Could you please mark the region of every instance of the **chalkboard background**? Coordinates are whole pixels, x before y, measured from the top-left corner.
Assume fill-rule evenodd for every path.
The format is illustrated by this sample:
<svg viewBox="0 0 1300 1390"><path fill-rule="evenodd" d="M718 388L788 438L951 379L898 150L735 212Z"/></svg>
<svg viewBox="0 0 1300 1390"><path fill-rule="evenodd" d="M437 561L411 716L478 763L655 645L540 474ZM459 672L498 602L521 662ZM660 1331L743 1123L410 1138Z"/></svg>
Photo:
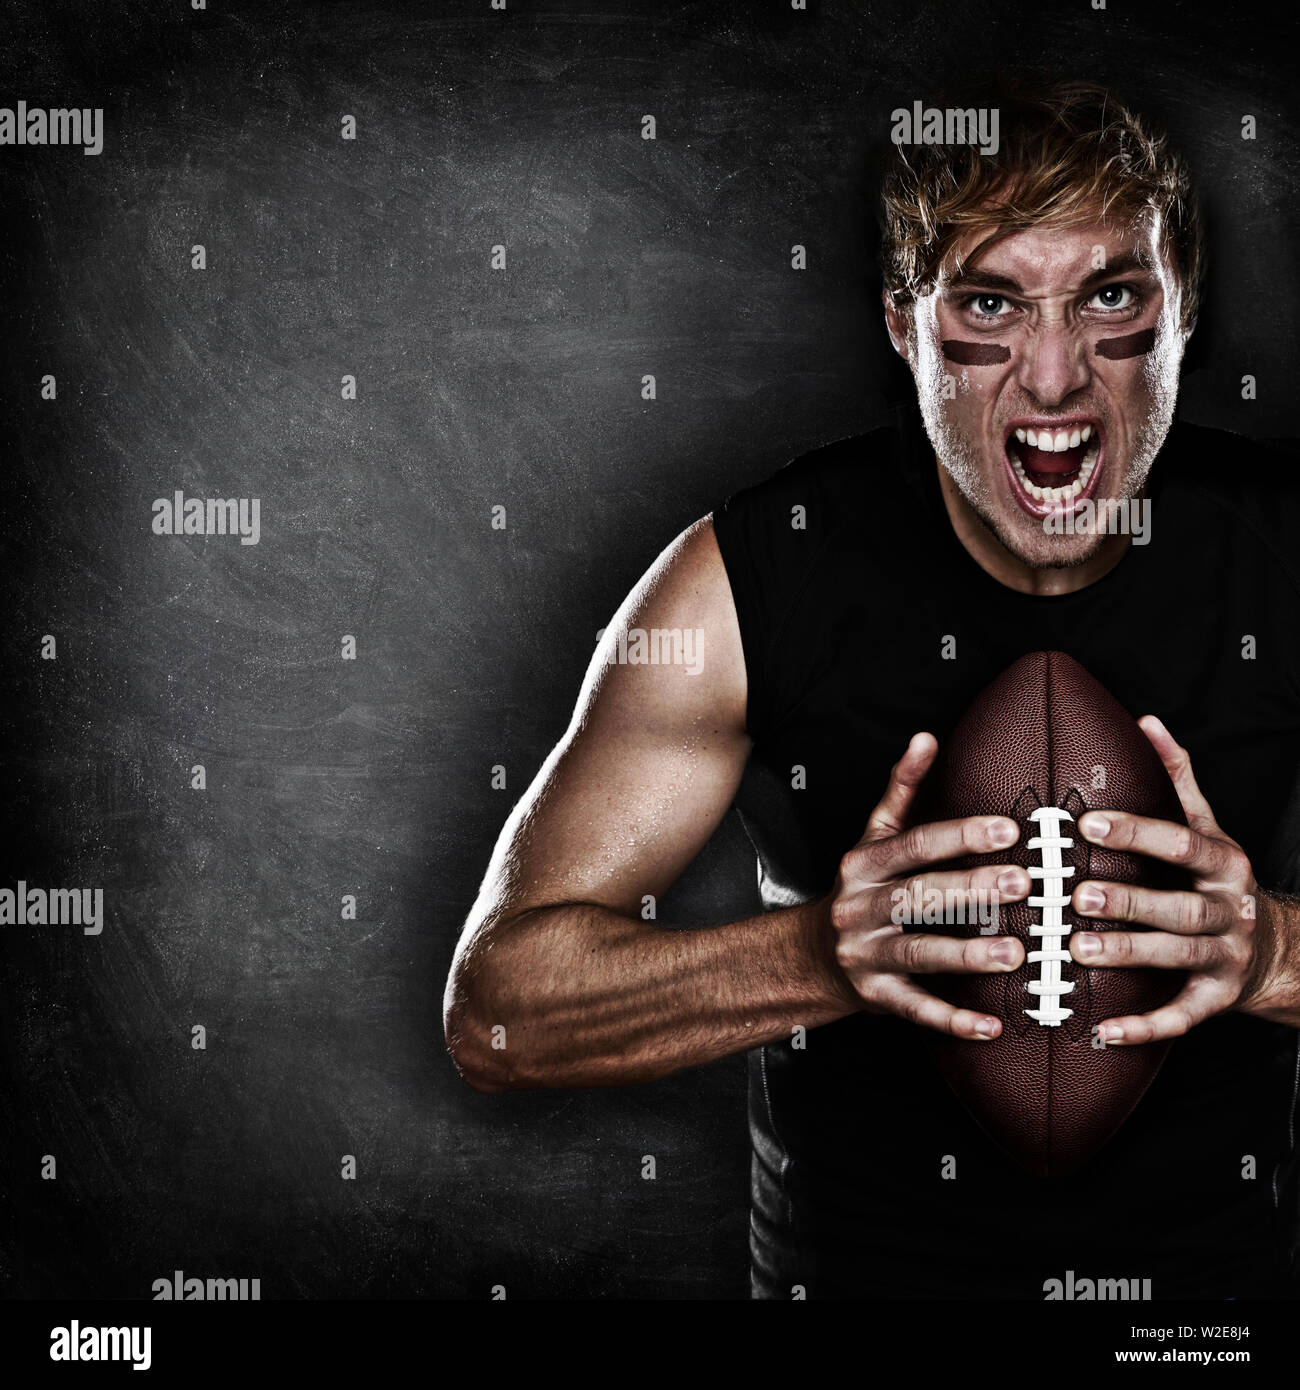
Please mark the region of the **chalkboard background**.
<svg viewBox="0 0 1300 1390"><path fill-rule="evenodd" d="M454 943L501 822L564 727L598 631L659 548L728 493L816 444L872 426L886 398L906 388L879 326L871 186L891 108L934 95L941 80L1024 66L1105 81L1168 127L1202 181L1214 274L1181 405L1187 416L1261 438L1294 436L1297 161L1294 29L1272 28L1255 6L965 4L613 3L244 4L8 2L0 105L104 107L105 152L0 147L5 797L3 885L102 886L108 924L97 938L68 927L3 928L3 1284L14 1295L148 1297L154 1278L258 1276L264 1297L557 1296L746 1297L748 1155L742 1058L628 1090L479 1096L459 1081L443 1049L439 1004ZM674 923L720 922L756 908L754 857L730 818L660 913ZM261 543L153 535L151 502L180 489L189 496L261 498ZM1258 376L1258 400L1240 400L1242 374Z"/></svg>

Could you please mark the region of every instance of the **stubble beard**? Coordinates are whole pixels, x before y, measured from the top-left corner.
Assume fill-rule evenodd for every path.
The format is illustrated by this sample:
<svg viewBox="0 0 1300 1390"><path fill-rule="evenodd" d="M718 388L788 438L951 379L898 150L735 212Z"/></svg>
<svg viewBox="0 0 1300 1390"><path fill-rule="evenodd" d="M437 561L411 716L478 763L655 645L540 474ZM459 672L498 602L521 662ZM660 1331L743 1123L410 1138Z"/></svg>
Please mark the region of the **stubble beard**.
<svg viewBox="0 0 1300 1390"><path fill-rule="evenodd" d="M979 445L958 429L944 410L944 400L937 391L922 391L918 382L918 396L925 428L938 459L978 520L1018 561L1037 569L1066 569L1086 564L1109 538L1104 534L1048 534L1041 522L1022 513L1016 505L999 502ZM1177 396L1177 366L1164 371L1152 360L1147 376L1150 406L1134 431L1130 453L1118 486L1107 495L1124 504L1140 494L1172 424ZM1108 416L1099 416L1107 440L1112 439ZM998 457L994 472L1000 483L1003 476L1004 462ZM1018 524L1007 521L1008 510ZM1093 500L1100 505L1106 500L1098 496ZM1108 471L1114 460L1107 458Z"/></svg>

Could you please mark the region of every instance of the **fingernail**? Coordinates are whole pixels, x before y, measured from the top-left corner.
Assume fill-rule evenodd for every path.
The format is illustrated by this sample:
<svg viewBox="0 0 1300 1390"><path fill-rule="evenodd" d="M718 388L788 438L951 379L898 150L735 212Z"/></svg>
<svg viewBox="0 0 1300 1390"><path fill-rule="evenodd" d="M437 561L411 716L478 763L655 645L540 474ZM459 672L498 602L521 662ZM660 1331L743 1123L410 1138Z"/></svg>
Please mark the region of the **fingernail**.
<svg viewBox="0 0 1300 1390"><path fill-rule="evenodd" d="M1103 839L1108 835L1111 829L1111 823L1106 817L1095 814L1088 814L1081 820L1080 827L1084 834L1090 838Z"/></svg>
<svg viewBox="0 0 1300 1390"><path fill-rule="evenodd" d="M1024 877L1021 871L1012 869L1002 872L998 877L997 886L1000 893L1004 895L1018 894L1024 891Z"/></svg>
<svg viewBox="0 0 1300 1390"><path fill-rule="evenodd" d="M1092 886L1084 886L1079 889L1076 895L1076 908L1082 912L1096 912L1105 907L1105 894L1099 889Z"/></svg>
<svg viewBox="0 0 1300 1390"><path fill-rule="evenodd" d="M1018 830L1014 822L1007 820L1000 820L993 823L989 829L989 840L995 847L1005 847L1015 842L1018 837Z"/></svg>
<svg viewBox="0 0 1300 1390"><path fill-rule="evenodd" d="M1102 941L1098 935L1084 932L1073 935L1073 939L1078 955L1085 957L1092 957L1100 954L1102 950Z"/></svg>
<svg viewBox="0 0 1300 1390"><path fill-rule="evenodd" d="M1018 954L1015 942L1009 939L1002 939L991 944L989 954L992 960L1005 965L1010 965L1014 963Z"/></svg>
<svg viewBox="0 0 1300 1390"><path fill-rule="evenodd" d="M1113 1023L1100 1026L1099 1031L1102 1041L1117 1041L1123 1038L1123 1030L1121 1026Z"/></svg>
<svg viewBox="0 0 1300 1390"><path fill-rule="evenodd" d="M985 1037L991 1037L995 1036L998 1026L997 1021L990 1018L982 1018L976 1025L975 1031L979 1035Z"/></svg>

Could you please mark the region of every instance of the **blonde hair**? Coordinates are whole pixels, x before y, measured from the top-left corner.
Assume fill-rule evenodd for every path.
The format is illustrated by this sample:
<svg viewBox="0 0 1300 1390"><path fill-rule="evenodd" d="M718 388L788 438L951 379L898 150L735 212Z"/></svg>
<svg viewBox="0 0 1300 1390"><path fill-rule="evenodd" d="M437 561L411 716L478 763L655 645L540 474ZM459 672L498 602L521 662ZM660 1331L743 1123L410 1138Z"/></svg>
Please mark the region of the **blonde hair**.
<svg viewBox="0 0 1300 1390"><path fill-rule="evenodd" d="M1204 261L1203 231L1185 165L1158 134L1100 85L1070 81L1039 91L1008 87L995 95L1003 139L996 154L984 155L972 144L897 146L892 150L882 184L882 268L885 290L898 308L931 291L948 262L955 271L977 251L1004 237L1029 228L1077 226L1098 219L1126 224L1145 216L1157 218L1159 251L1174 269L1181 288L1181 325L1190 332L1200 300ZM959 258L955 245L974 229L988 229L989 235Z"/></svg>

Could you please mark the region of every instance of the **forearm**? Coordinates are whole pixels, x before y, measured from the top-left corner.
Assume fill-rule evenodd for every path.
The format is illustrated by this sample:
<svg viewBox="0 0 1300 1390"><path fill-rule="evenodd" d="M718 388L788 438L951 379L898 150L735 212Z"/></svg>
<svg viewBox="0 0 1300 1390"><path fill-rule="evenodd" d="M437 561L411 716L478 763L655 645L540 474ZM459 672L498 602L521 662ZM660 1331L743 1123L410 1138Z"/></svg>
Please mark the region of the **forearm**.
<svg viewBox="0 0 1300 1390"><path fill-rule="evenodd" d="M466 1079L481 1090L612 1085L647 1081L788 1036L796 1025L815 1027L851 1013L860 1001L836 964L826 899L713 928L676 930L646 923L588 903L540 908L482 929L457 962L449 985L446 1014L448 1044Z"/></svg>

